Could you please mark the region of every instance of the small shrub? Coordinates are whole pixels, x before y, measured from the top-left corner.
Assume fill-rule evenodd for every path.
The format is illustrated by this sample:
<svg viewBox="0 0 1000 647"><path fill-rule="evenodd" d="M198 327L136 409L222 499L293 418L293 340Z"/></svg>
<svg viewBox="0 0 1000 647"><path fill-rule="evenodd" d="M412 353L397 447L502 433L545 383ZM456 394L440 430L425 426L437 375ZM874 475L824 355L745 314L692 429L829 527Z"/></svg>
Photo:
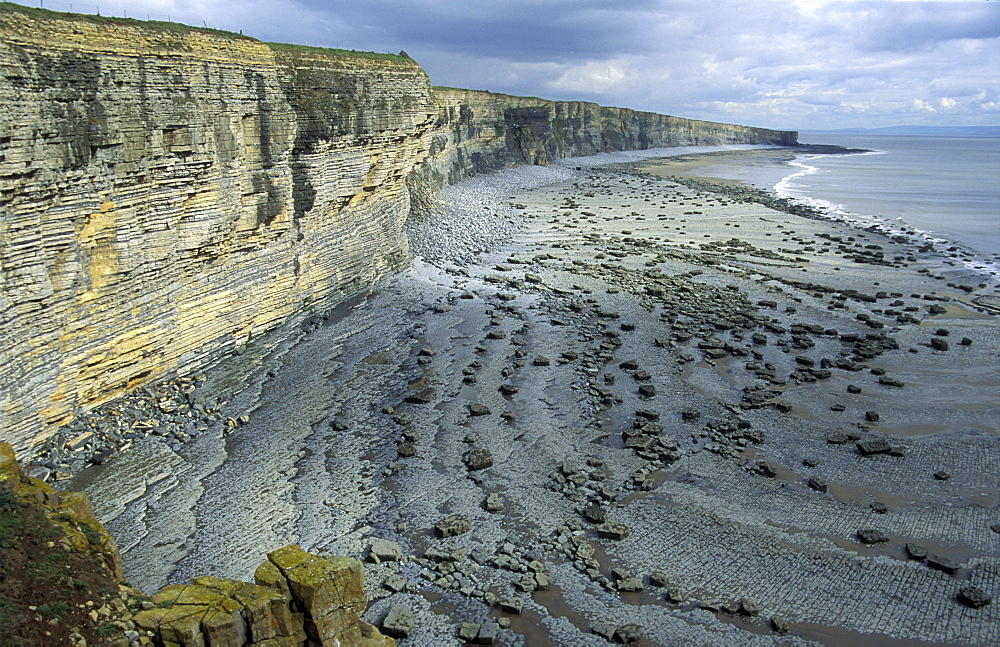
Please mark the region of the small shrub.
<svg viewBox="0 0 1000 647"><path fill-rule="evenodd" d="M17 498L12 489L0 485L0 511L10 511L15 509L17 505Z"/></svg>
<svg viewBox="0 0 1000 647"><path fill-rule="evenodd" d="M94 527L86 523L82 523L80 526L80 530L84 536L91 545L100 546L101 544L101 535Z"/></svg>
<svg viewBox="0 0 1000 647"><path fill-rule="evenodd" d="M56 602L45 603L37 607L39 614L46 618L53 617L61 617L70 613L71 609L70 605L65 602L58 601Z"/></svg>

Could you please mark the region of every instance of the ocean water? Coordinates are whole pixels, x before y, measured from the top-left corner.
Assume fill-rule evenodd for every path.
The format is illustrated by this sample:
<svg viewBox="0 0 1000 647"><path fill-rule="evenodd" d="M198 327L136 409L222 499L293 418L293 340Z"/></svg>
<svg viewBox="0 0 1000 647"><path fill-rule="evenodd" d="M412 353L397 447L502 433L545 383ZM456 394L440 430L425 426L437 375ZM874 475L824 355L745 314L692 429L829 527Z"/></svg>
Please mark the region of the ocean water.
<svg viewBox="0 0 1000 647"><path fill-rule="evenodd" d="M799 138L805 143L826 143L870 149L874 152L859 155L801 156L789 165L797 170L777 183L775 190L787 196L810 201L847 213L901 221L912 227L949 241L954 241L984 255L1000 254L1000 138L974 137L969 138L853 135L833 133L809 133Z"/></svg>
<svg viewBox="0 0 1000 647"><path fill-rule="evenodd" d="M834 155L801 154L785 164L722 165L703 170L709 175L748 182L762 188L770 188L780 195L822 208L831 215L866 226L874 223L896 232L917 232L919 237L936 243L939 249L957 246L970 256L963 264L977 273L997 275L1000 271L1000 138L972 137L882 136L816 132L800 133L800 142L868 149L869 153Z"/></svg>
<svg viewBox="0 0 1000 647"><path fill-rule="evenodd" d="M779 194L819 206L840 217L863 222L875 221L897 231L911 229L940 244L954 244L972 253L976 258L966 263L970 268L992 272L1000 271L1000 138L852 135L837 133L807 133L799 138L805 143L821 143L870 149L870 153L846 155L801 155L787 165L789 172L772 187Z"/></svg>

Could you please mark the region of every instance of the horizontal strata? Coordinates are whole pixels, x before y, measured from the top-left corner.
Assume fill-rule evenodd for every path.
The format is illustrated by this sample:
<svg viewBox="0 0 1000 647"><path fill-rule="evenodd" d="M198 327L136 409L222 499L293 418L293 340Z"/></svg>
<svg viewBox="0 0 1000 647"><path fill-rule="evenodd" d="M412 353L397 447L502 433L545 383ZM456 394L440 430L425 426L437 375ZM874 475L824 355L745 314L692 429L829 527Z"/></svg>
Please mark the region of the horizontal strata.
<svg viewBox="0 0 1000 647"><path fill-rule="evenodd" d="M425 200L437 187L481 172L606 151L690 144L756 143L793 144L797 134L689 120L577 102L557 102L472 91L432 88L424 71L409 58L263 43L246 37L170 24L101 19L5 6L0 14L0 171L0 330L0 429L19 453L30 451L80 412L163 378L194 373L286 322L294 323L329 309L406 263L409 248L402 227L415 198Z"/></svg>

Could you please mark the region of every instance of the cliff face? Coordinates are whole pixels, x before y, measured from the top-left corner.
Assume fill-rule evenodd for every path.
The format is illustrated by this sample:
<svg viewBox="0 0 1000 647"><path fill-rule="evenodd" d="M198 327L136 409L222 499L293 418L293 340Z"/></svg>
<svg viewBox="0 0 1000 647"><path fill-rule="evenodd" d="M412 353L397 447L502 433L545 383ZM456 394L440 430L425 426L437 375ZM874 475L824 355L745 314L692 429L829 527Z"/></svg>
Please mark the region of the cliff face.
<svg viewBox="0 0 1000 647"><path fill-rule="evenodd" d="M556 102L466 90L432 89L421 67L407 58L265 44L252 39L171 25L132 23L34 11L6 10L0 13L0 132L0 428L20 453L44 440L78 412L166 376L195 372L276 326L326 310L407 261L407 243L400 229L416 196L477 173L607 151L693 144L794 143L796 134L689 120L577 102Z"/></svg>
<svg viewBox="0 0 1000 647"><path fill-rule="evenodd" d="M428 161L419 168L431 183L453 183L470 176L525 164L543 164L567 157L591 155L607 152L665 147L734 144L760 144L795 145L798 133L686 119L622 108L604 107L588 102L552 101L530 97L520 97L488 92L447 88L433 88L438 110Z"/></svg>
<svg viewBox="0 0 1000 647"><path fill-rule="evenodd" d="M79 407L93 405L168 374L193 371L284 321L330 307L405 261L408 249L400 227L410 208L404 179L425 153L423 138L435 114L425 73L409 59L352 57L196 31L179 32L83 20L41 19L7 10L0 17L0 147L0 176L3 182L0 259L0 428L20 452L50 434Z"/></svg>

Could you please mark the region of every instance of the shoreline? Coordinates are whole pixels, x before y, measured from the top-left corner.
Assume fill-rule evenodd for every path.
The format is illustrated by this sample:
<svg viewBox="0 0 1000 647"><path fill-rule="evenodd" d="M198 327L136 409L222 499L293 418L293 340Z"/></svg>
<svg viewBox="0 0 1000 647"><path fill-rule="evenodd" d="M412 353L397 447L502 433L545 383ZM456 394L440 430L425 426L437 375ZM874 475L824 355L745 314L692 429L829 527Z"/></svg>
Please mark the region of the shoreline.
<svg viewBox="0 0 1000 647"><path fill-rule="evenodd" d="M996 594L996 488L980 478L996 462L997 406L989 377L996 367L997 317L973 311L963 290L948 288L907 243L825 218L804 217L748 200L750 190L701 179L684 183L607 166L576 171L559 183L519 189L518 171L480 179L451 194L464 202L428 219L436 257L379 284L369 297L274 344L261 340L207 373L197 389L209 403L222 396L217 423L237 421L226 434L217 426L180 445L152 437L68 485L84 483L97 513L118 539L132 583L178 582L206 572L242 577L265 550L293 538L307 549L363 555L374 536L402 544L402 564L366 564L371 623L400 600L413 608L419 621L412 645L452 639L454 622L506 617L518 635L566 644L606 644L592 629L636 623L653 643L681 639L770 644L784 626L798 642L841 636L860 642L922 638L938 642L987 642L1000 638L995 603L946 633L966 611L953 597L969 581ZM927 546L961 564L954 576L907 556L906 542ZM432 526L451 512L466 516L474 529L441 542ZM534 593L517 584L535 561L555 580L551 591ZM461 577L428 557L428 549L442 546L483 556L457 559ZM489 592L521 600L534 622L483 603ZM600 535L587 506L629 530L623 538ZM416 585L416 592L392 593L381 585L397 574ZM469 469L469 449L488 450L492 466ZM856 534L872 526L888 540L866 545ZM859 591L854 580L857 567L880 574ZM463 225L471 212L485 214L480 233ZM504 510L488 512L482 503L496 494ZM629 578L638 579L644 592L623 591ZM891 596L902 585L910 592L904 601Z"/></svg>

